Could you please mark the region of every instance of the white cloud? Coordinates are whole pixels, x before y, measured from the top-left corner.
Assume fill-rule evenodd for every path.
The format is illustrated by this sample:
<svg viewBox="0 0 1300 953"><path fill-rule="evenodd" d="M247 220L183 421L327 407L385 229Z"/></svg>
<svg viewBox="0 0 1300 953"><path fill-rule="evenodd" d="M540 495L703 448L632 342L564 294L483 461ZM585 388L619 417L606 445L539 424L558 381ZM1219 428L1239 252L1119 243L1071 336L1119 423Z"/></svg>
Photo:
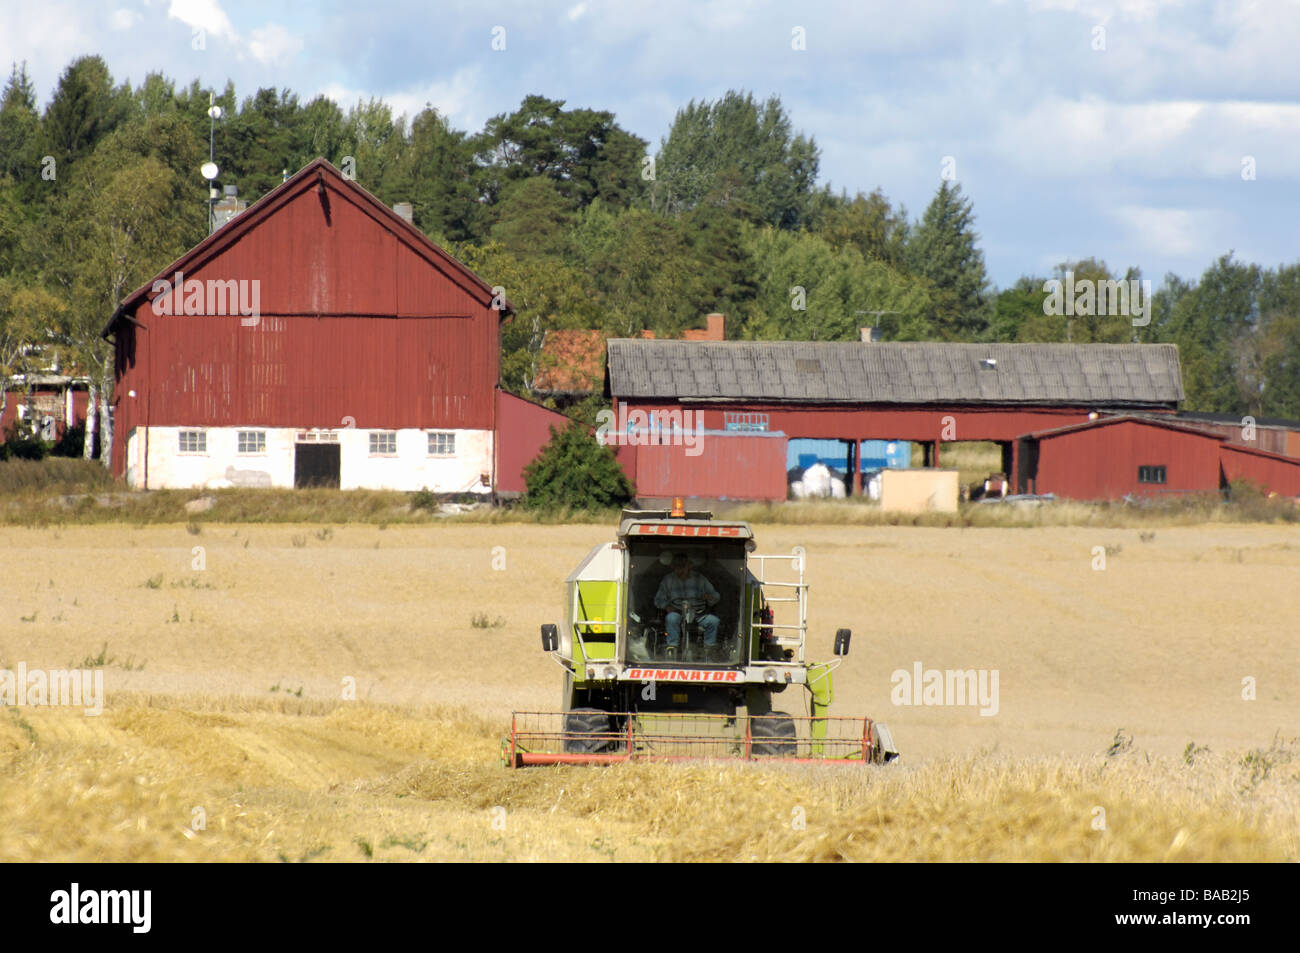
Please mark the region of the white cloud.
<svg viewBox="0 0 1300 953"><path fill-rule="evenodd" d="M452 125L464 129L477 129L495 112L489 104L480 69L473 67L459 70L448 80L429 82L396 90L381 91L353 89L333 82L319 91L336 102L345 112L360 100L368 101L373 97L379 97L390 107L394 118L403 115L411 119L429 105L451 121Z"/></svg>
<svg viewBox="0 0 1300 953"><path fill-rule="evenodd" d="M208 36L233 39L237 36L229 18L216 0L171 0L167 17L179 20L194 29L202 29Z"/></svg>
<svg viewBox="0 0 1300 953"><path fill-rule="evenodd" d="M1155 18L1163 9L1184 7L1183 0L1030 0L1028 7L1031 12L1047 11L1051 12L1062 11L1079 13L1101 22L1116 16L1126 19L1139 20L1149 20Z"/></svg>
<svg viewBox="0 0 1300 953"><path fill-rule="evenodd" d="M37 4L0 4L0 63L7 79L11 63L26 63L41 99L50 96L59 74L77 57L100 46L102 26L86 15L80 5L72 0L53 0Z"/></svg>
<svg viewBox="0 0 1300 953"><path fill-rule="evenodd" d="M138 12L126 9L117 9L110 15L110 25L113 30L127 30L131 28L142 18Z"/></svg>
<svg viewBox="0 0 1300 953"><path fill-rule="evenodd" d="M1112 102L1093 97L1074 100L1053 96L1024 112L1002 115L986 145L994 157L1049 180L1119 171L1150 179L1167 179L1175 177L1216 178L1238 173L1243 155L1266 156L1276 177L1300 178L1300 156L1295 147L1296 129L1300 128L1300 104L1179 100L1131 104Z"/></svg>
<svg viewBox="0 0 1300 953"><path fill-rule="evenodd" d="M580 2L568 10L567 16L570 21L575 21L581 18L587 11L587 4L584 2Z"/></svg>
<svg viewBox="0 0 1300 953"><path fill-rule="evenodd" d="M253 30L247 43L248 48L254 57L263 64L282 63L294 56L303 49L304 43L303 37L292 33L281 25L273 24Z"/></svg>
<svg viewBox="0 0 1300 953"><path fill-rule="evenodd" d="M1201 209L1164 208L1140 205L1125 205L1109 211L1111 218L1130 233L1127 237L1131 243L1157 255L1175 257L1196 257L1207 259L1214 254L1213 237L1223 234L1226 225L1221 214L1215 210Z"/></svg>

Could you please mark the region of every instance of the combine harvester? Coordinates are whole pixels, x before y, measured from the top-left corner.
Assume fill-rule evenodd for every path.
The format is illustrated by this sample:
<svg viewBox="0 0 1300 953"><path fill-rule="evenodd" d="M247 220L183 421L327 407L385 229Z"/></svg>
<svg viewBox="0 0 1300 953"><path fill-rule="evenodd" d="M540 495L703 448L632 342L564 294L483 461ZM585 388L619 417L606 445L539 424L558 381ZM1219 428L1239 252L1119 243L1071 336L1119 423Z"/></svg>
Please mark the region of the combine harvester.
<svg viewBox="0 0 1300 953"><path fill-rule="evenodd" d="M851 631L838 629L831 661L806 662L807 596L802 548L788 555L756 555L752 530L746 522L714 520L710 512L687 512L678 498L670 511L624 510L615 541L596 546L567 579L567 621L562 630L552 623L541 626L542 646L564 670L562 712L514 712L509 735L501 743L506 766L726 759L845 764L885 763L899 756L887 727L864 717L831 717L832 673L849 653ZM783 708L801 707L800 715L774 710L774 695L792 692Z"/></svg>

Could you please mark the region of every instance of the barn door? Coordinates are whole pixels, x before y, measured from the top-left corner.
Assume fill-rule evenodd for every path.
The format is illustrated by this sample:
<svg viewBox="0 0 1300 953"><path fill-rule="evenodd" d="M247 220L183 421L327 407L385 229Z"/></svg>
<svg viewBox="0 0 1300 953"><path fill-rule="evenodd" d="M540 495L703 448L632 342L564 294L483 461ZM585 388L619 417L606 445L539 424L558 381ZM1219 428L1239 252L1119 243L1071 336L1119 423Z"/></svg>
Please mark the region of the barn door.
<svg viewBox="0 0 1300 953"><path fill-rule="evenodd" d="M340 488L340 446L336 443L296 443L295 448L295 461L294 484L295 488L319 487Z"/></svg>

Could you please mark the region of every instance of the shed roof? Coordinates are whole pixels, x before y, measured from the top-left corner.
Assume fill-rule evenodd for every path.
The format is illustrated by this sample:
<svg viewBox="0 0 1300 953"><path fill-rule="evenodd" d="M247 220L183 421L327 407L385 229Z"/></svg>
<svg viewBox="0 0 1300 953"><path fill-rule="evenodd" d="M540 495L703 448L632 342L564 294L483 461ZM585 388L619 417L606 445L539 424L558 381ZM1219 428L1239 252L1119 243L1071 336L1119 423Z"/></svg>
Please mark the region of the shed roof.
<svg viewBox="0 0 1300 953"><path fill-rule="evenodd" d="M1177 347L1171 344L1005 344L818 342L706 342L612 339L608 343L609 391L618 398L666 398L692 400L737 400L809 403L966 404L1036 404L1128 406L1173 406L1184 398Z"/></svg>
<svg viewBox="0 0 1300 953"><path fill-rule="evenodd" d="M1226 439L1216 432L1197 428L1176 422L1177 418L1169 419L1161 419L1155 416L1123 414L1103 417L1079 423L1032 432L1021 436L1020 439L1043 440L1082 431L1126 423L1159 428L1188 434L1194 436L1214 440L1221 443Z"/></svg>

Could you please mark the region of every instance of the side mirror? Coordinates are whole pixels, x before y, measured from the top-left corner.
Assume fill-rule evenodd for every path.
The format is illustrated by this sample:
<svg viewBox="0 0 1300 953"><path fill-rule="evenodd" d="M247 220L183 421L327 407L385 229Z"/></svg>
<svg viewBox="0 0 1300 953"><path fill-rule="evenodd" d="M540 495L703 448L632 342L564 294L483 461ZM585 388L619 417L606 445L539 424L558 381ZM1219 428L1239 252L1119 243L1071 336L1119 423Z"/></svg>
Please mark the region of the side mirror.
<svg viewBox="0 0 1300 953"><path fill-rule="evenodd" d="M836 631L834 646L834 655L843 657L848 655L850 647L851 635L851 630L847 628L842 628Z"/></svg>
<svg viewBox="0 0 1300 953"><path fill-rule="evenodd" d="M543 650L548 652L557 651L559 642L557 626L551 623L541 625L541 638Z"/></svg>

